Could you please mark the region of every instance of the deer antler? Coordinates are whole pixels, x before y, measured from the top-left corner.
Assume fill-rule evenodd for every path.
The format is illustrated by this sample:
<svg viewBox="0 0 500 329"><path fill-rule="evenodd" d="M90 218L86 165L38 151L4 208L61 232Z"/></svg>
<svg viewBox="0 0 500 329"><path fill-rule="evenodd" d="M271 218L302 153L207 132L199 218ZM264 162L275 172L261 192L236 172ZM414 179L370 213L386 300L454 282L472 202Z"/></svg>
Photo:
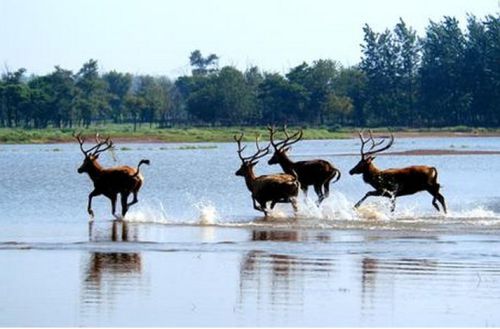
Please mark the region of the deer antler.
<svg viewBox="0 0 500 329"><path fill-rule="evenodd" d="M241 141L244 135L242 132L238 138L235 134L234 137L235 141L237 142L238 148L237 152L240 158L243 163L252 163L268 154L269 150L270 144L263 148L260 147L258 141L261 135L257 134L256 137L256 142L255 140L257 151L252 155L247 157L243 157L242 155L242 151L246 148L246 145L242 147L241 145Z"/></svg>
<svg viewBox="0 0 500 329"><path fill-rule="evenodd" d="M367 139L364 139L363 135L364 131L363 130L359 132L358 133L362 144L361 146L361 150L360 150L362 158L365 158L366 156L370 156L388 149L391 147L394 141L394 137L391 131L390 134L390 141L384 146L378 149L376 149L376 147L383 144L386 140L385 138L381 138L381 140L377 142L375 140L372 134L372 130L369 130L369 135L371 136ZM369 142L371 142L371 145L369 150L365 152L364 153L364 149L365 145Z"/></svg>
<svg viewBox="0 0 500 329"><path fill-rule="evenodd" d="M270 144L269 144L263 149L261 149L258 143L258 142L260 138L260 134L256 134L256 142L255 140L257 151L252 157L251 162L254 162L259 159L270 153L269 152Z"/></svg>
<svg viewBox="0 0 500 329"><path fill-rule="evenodd" d="M85 138L82 138L81 133L75 134L75 132L73 132L72 136L78 141L80 148L83 154L86 155L88 151L86 151L83 149L83 145L85 140Z"/></svg>
<svg viewBox="0 0 500 329"><path fill-rule="evenodd" d="M234 138L237 143L238 148L237 152L242 162L244 162L247 160L242 156L242 152L246 147L246 145L242 147L241 146L241 141L244 135L242 132L238 138L237 135L234 135Z"/></svg>
<svg viewBox="0 0 500 329"><path fill-rule="evenodd" d="M274 125L270 126L269 124L267 127L268 131L269 129L270 135L270 142L274 149L279 149L277 148L281 146L280 145L284 143L283 141L281 142L275 143L274 140L274 136L276 132L276 129Z"/></svg>
<svg viewBox="0 0 500 329"><path fill-rule="evenodd" d="M99 133L96 133L95 139L97 144L93 149L95 149L93 153L91 154L94 155L94 156L103 152L114 147L114 145L109 136L103 141L100 138ZM104 145L104 148L100 148L103 147Z"/></svg>
<svg viewBox="0 0 500 329"><path fill-rule="evenodd" d="M274 126L268 126L268 128L267 128L270 132L270 141L272 146L277 150L281 150L297 142L302 139L303 134L303 130L301 129L295 133L290 136L287 130L287 126L288 125L284 124L283 129L283 131L286 137L285 139L279 142L274 142L274 136L276 132L276 130ZM294 139L291 141L289 140Z"/></svg>
<svg viewBox="0 0 500 329"><path fill-rule="evenodd" d="M74 136L77 140L80 146L80 148L83 154L86 156L92 151L96 149L99 145L97 145L86 150L83 147L83 145L85 141L85 137L82 137L82 136L81 132L76 135L73 132L73 138Z"/></svg>
<svg viewBox="0 0 500 329"><path fill-rule="evenodd" d="M73 136L78 142L81 150L84 155L87 156L92 152L91 154L94 155L94 156L107 150L113 148L113 143L110 139L110 137L107 137L105 141L101 140L98 133L97 132L95 137L96 143L96 145L86 150L82 147L85 141L85 137L82 137L82 133L81 132L77 134L73 133ZM103 148L101 147L106 146Z"/></svg>
<svg viewBox="0 0 500 329"><path fill-rule="evenodd" d="M287 126L286 123L283 127L283 130L285 134L286 138L282 147L283 148L291 145L296 143L303 138L303 130L301 129L295 133L291 136L290 137L287 130ZM295 139L293 140L290 142L291 139Z"/></svg>

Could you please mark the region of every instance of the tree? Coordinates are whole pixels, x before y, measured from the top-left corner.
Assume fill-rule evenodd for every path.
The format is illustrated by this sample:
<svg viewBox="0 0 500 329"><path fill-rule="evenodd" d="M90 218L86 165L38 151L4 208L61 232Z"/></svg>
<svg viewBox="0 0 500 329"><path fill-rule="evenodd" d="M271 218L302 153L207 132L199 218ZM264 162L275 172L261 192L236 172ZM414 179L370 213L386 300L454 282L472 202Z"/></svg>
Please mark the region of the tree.
<svg viewBox="0 0 500 329"><path fill-rule="evenodd" d="M248 85L242 72L233 67L227 66L220 70L216 79L217 89L216 97L219 98L218 104L220 104L220 111L218 120L227 124L242 124L246 122L254 116L253 113L256 112L256 104L250 86Z"/></svg>
<svg viewBox="0 0 500 329"><path fill-rule="evenodd" d="M397 49L391 32L387 30L380 34L376 33L367 25L363 28L364 34L364 43L362 47L363 56L360 66L366 77L366 100L364 112L367 124L376 125L381 125L389 122L398 124L398 116L397 87L397 68L396 64L397 54Z"/></svg>
<svg viewBox="0 0 500 329"><path fill-rule="evenodd" d="M112 117L114 122L118 123L123 121L125 116L126 106L125 108L126 97L130 91L132 82L132 78L131 74L127 73L120 73L115 71L111 71L103 75L102 78L106 84L106 88L108 95L108 100L111 111Z"/></svg>
<svg viewBox="0 0 500 329"><path fill-rule="evenodd" d="M88 62L84 63L82 67L76 75L75 78L77 90L77 107L79 110L79 114L85 126L89 126L94 116L101 120L108 116L108 111L109 107L106 98L107 95L105 91L106 86L103 80L99 78L97 60L90 59Z"/></svg>
<svg viewBox="0 0 500 329"><path fill-rule="evenodd" d="M401 96L397 99L401 102L401 112L399 116L403 115L408 119L399 121L404 124L410 126L414 126L417 122L416 104L417 94L418 68L420 64L420 50L419 41L414 30L408 27L401 18L394 30L396 48L398 52L397 57L396 74L398 78L398 92Z"/></svg>
<svg viewBox="0 0 500 329"><path fill-rule="evenodd" d="M308 101L308 94L306 89L298 83L294 83L289 81L277 73L265 73L264 80L259 86L259 98L261 102L263 119L268 122L279 124L283 122L294 123L300 122L304 112L305 107Z"/></svg>
<svg viewBox="0 0 500 329"><path fill-rule="evenodd" d="M217 68L219 58L216 54L211 54L207 57L203 57L200 50L196 50L191 53L190 58L190 64L194 67L192 71L192 75L206 75L215 72Z"/></svg>
<svg viewBox="0 0 500 329"><path fill-rule="evenodd" d="M1 95L0 95L2 115L2 125L9 127L18 126L24 108L29 98L29 91L23 83L23 78L27 69L21 68L14 72L8 71L2 75L2 84L0 90Z"/></svg>
<svg viewBox="0 0 500 329"><path fill-rule="evenodd" d="M426 35L422 46L423 52L420 72L421 86L420 84L421 107L426 110L426 117L428 122L439 125L457 125L467 121L468 111L470 104L470 94L465 93L463 80L465 39L455 18L445 17L443 22L437 23L431 21L430 25L426 30Z"/></svg>

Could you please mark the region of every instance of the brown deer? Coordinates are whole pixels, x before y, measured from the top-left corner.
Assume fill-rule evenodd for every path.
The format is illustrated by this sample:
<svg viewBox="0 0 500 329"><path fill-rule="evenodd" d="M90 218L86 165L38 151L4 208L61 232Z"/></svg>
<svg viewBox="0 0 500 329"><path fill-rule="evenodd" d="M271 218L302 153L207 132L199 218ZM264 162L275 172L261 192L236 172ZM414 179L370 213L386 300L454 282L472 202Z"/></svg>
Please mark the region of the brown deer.
<svg viewBox="0 0 500 329"><path fill-rule="evenodd" d="M308 186L313 185L318 198L317 204L319 205L323 200L329 196L329 192L331 180L335 178L334 182L338 181L341 176L340 171L327 161L319 159L304 161L293 162L287 155L291 145L301 140L303 133L302 129L290 136L287 131L286 124L283 128L286 137L283 141L275 142L274 137L276 131L275 127L267 126L270 133L270 142L274 149L274 154L268 162L269 165L280 164L284 172L288 174L296 172L302 191L307 195Z"/></svg>
<svg viewBox="0 0 500 329"><path fill-rule="evenodd" d="M120 218L115 215L117 195L121 194L122 218L125 216L130 206L138 202L137 194L143 183L143 178L139 171L141 165L144 164L150 165L150 161L145 159L141 160L136 168L132 168L128 166L121 166L109 168L103 168L97 160L100 154L105 151L113 148L113 143L108 136L103 142L96 133L96 145L86 150L82 147L86 139L79 134L75 136L80 145L80 148L85 157L83 163L78 169L78 173L87 173L93 182L94 186L94 190L89 194L88 201L88 212L92 219L94 215L91 205L92 198L101 194L110 199L111 203L113 216ZM128 197L132 192L133 198L132 202L128 203Z"/></svg>
<svg viewBox="0 0 500 329"><path fill-rule="evenodd" d="M257 160L269 154L269 149L270 145L263 149L260 148L258 142L258 135L256 139L257 152L249 157L243 157L242 153L246 146L241 147L241 142L243 135L242 133L238 138L235 134L234 138L237 144L238 148L237 152L242 163L241 167L235 172L235 175L244 177L248 189L252 195L254 209L264 212L265 216L268 216L267 202L271 202L270 209L273 209L276 203L291 203L295 212L297 209L297 202L296 198L298 194L300 184L297 179L296 175L284 174L280 174L264 175L256 177L253 170L254 166L259 162Z"/></svg>
<svg viewBox="0 0 500 329"><path fill-rule="evenodd" d="M440 185L437 181L438 175L436 168L428 166L413 166L397 169L393 169L379 170L373 163L374 155L390 148L394 141L394 137L391 132L390 139L384 146L385 139L375 142L370 130L370 137L365 139L362 132L358 132L361 142L361 159L355 167L350 170L351 175L358 174L362 174L364 181L372 186L376 190L367 192L365 196L355 204L356 209L368 196L383 196L391 199L391 212L394 212L396 197L400 196L409 195L422 191L428 191L433 197L432 204L439 212L440 210L436 200L441 203L444 213L446 213L445 198L439 193ZM370 148L367 152L363 149L368 142L372 142Z"/></svg>

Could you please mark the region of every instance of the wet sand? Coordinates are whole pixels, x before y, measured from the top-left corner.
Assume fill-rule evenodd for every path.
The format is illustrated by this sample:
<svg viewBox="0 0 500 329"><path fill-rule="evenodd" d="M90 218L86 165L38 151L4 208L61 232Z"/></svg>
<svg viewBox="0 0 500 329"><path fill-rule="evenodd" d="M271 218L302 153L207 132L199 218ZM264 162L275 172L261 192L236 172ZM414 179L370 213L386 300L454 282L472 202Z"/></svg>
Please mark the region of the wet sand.
<svg viewBox="0 0 500 329"><path fill-rule="evenodd" d="M259 227L176 226L105 221L95 222L89 231L73 227L61 241L42 241L36 232L19 243L0 243L2 295L0 302L0 326L332 326L500 326L500 255L500 238L497 234L370 230L330 230Z"/></svg>

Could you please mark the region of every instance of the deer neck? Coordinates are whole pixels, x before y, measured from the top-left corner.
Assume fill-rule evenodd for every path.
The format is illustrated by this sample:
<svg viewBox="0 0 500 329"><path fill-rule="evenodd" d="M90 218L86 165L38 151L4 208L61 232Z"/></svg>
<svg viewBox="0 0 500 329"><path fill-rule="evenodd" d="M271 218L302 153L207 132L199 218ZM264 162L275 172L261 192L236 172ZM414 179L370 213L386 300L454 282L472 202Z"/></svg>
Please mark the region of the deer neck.
<svg viewBox="0 0 500 329"><path fill-rule="evenodd" d="M250 168L246 170L245 177L245 182L249 191L253 192L254 186L254 184L256 177L253 171L254 170Z"/></svg>
<svg viewBox="0 0 500 329"><path fill-rule="evenodd" d="M278 161L280 165L285 172L289 174L293 172L295 163L284 153L279 156Z"/></svg>
<svg viewBox="0 0 500 329"><path fill-rule="evenodd" d="M92 166L89 168L88 173L89 176L93 181L98 180L101 176L103 171L103 167L96 161L94 161Z"/></svg>
<svg viewBox="0 0 500 329"><path fill-rule="evenodd" d="M363 180L371 185L375 187L378 183L378 177L381 171L372 163L369 163L368 167L367 168L363 174Z"/></svg>

